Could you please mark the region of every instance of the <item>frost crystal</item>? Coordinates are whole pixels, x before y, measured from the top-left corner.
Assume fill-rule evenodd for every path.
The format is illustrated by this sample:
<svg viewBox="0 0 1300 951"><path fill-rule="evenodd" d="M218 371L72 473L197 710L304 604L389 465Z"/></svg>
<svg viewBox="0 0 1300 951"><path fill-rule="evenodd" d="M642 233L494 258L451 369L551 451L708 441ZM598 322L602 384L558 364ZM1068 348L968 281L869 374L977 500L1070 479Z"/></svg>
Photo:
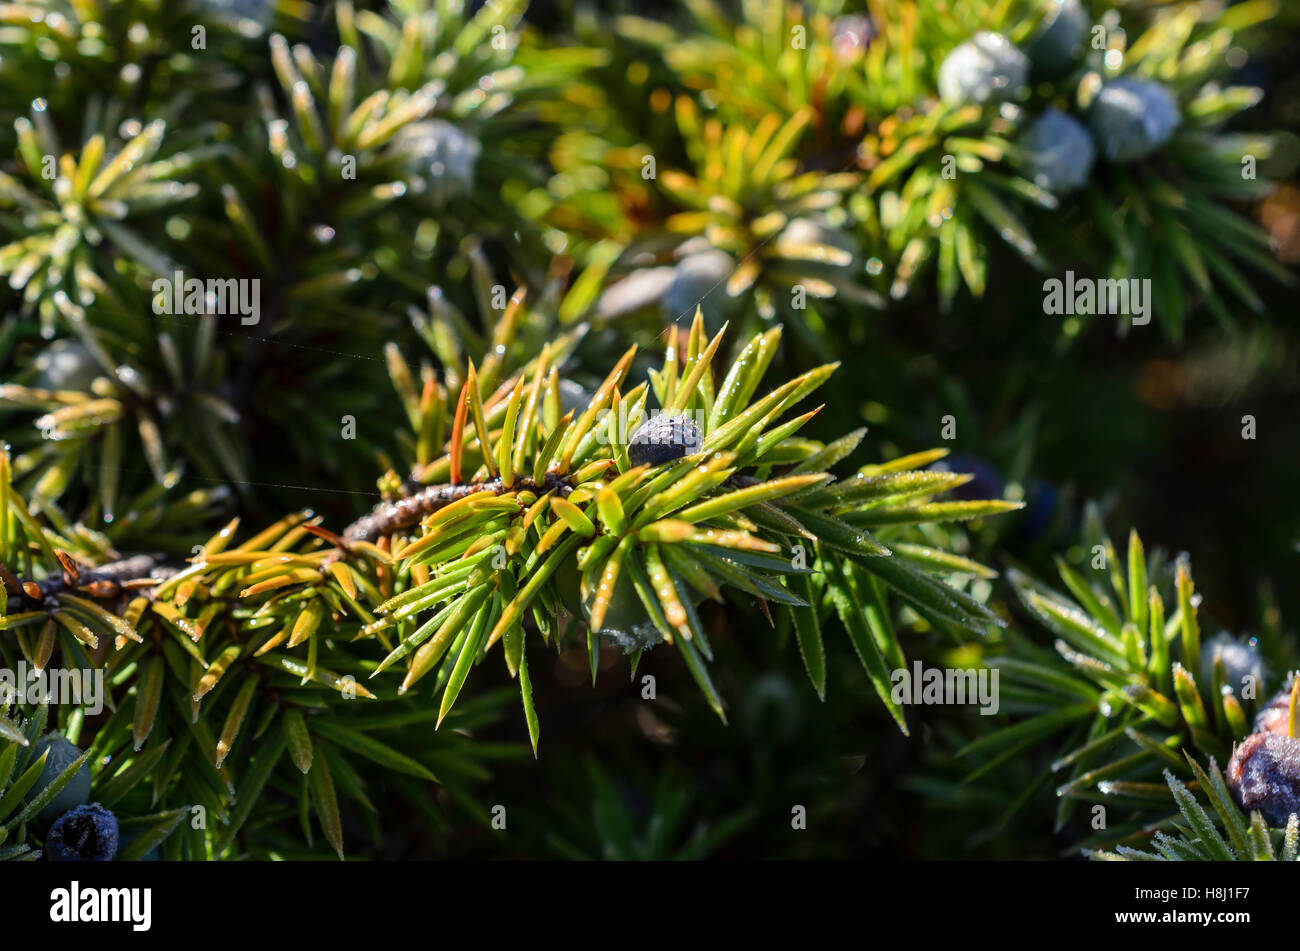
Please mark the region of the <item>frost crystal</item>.
<svg viewBox="0 0 1300 951"><path fill-rule="evenodd" d="M662 635L654 623L648 621L620 628L612 628L607 626L598 632L600 636L606 639L621 649L624 654L630 654L638 650L650 649L663 641Z"/></svg>

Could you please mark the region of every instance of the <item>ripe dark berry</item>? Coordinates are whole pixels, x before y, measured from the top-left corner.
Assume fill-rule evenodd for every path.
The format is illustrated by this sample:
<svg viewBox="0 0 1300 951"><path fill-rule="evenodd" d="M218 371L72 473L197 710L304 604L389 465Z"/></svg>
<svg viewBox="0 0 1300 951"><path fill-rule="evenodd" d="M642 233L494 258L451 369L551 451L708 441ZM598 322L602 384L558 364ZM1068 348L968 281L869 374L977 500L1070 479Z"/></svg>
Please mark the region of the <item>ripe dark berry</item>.
<svg viewBox="0 0 1300 951"><path fill-rule="evenodd" d="M1291 813L1300 813L1300 740L1279 733L1256 733L1249 736L1235 747L1227 769L1228 784L1243 809L1259 811L1272 826L1285 825Z"/></svg>
<svg viewBox="0 0 1300 951"><path fill-rule="evenodd" d="M973 475L971 481L952 490L950 495L961 500L977 500L1002 498L1005 488L1005 483L997 468L981 456L965 453L955 453L930 466L930 471L967 474Z"/></svg>
<svg viewBox="0 0 1300 951"><path fill-rule="evenodd" d="M52 861L111 861L118 851L119 829L116 816L97 802L74 808L59 818L50 829L45 841L47 857Z"/></svg>
<svg viewBox="0 0 1300 951"><path fill-rule="evenodd" d="M26 795L26 801L30 802L55 780L64 770L83 753L80 749L60 734L52 733L38 740L33 748L36 758L48 750L45 763L39 776ZM88 762L83 764L63 788L37 815L37 823L46 824L52 822L70 810L87 802L91 791L91 776Z"/></svg>
<svg viewBox="0 0 1300 951"><path fill-rule="evenodd" d="M1027 51L1033 73L1048 78L1055 78L1069 72L1072 65L1082 54L1091 22L1090 15L1079 0L1054 0L1044 16L1040 28L1031 39Z"/></svg>
<svg viewBox="0 0 1300 951"><path fill-rule="evenodd" d="M1060 195L1079 189L1087 183L1094 162L1095 152L1091 136L1086 128L1075 119L1054 109L1048 109L1026 131L1019 143L1025 151L1028 170L1033 181L1041 187Z"/></svg>
<svg viewBox="0 0 1300 951"><path fill-rule="evenodd" d="M694 422L684 416L673 417L658 415L652 417L634 433L628 445L629 458L633 465L657 465L673 461L700 450L703 442L702 434Z"/></svg>

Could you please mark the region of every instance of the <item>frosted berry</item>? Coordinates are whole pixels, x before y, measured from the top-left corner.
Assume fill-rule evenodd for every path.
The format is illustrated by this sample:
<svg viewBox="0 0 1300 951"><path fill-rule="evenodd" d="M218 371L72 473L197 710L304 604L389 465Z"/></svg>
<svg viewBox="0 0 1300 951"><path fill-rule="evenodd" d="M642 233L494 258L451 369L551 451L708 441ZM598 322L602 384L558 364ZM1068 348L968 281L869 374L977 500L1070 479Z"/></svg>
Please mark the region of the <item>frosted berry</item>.
<svg viewBox="0 0 1300 951"><path fill-rule="evenodd" d="M52 733L38 740L32 749L37 757L49 750L41 773L26 795L26 801L30 802L44 790L72 763L81 756L83 751L60 734ZM91 793L91 777L89 763L85 762L63 788L37 815L38 823L48 824L69 811L86 803Z"/></svg>
<svg viewBox="0 0 1300 951"><path fill-rule="evenodd" d="M1030 41L1026 50L1034 74L1047 78L1058 77L1068 72L1081 55L1092 20L1080 0L1056 0L1050 6L1038 30Z"/></svg>
<svg viewBox="0 0 1300 951"><path fill-rule="evenodd" d="M1031 180L1040 187L1059 195L1067 194L1086 184L1095 159L1095 150L1091 136L1086 128L1075 119L1055 109L1047 109L1027 130L1018 143L1025 150L1027 167Z"/></svg>
<svg viewBox="0 0 1300 951"><path fill-rule="evenodd" d="M78 806L62 815L52 826L45 840L46 856L52 861L111 861L117 853L119 840L119 828L116 816L98 803Z"/></svg>
<svg viewBox="0 0 1300 951"><path fill-rule="evenodd" d="M692 420L685 416L655 415L637 429L628 444L629 459L633 465L658 465L676 460L700 450L703 440L700 430Z"/></svg>
<svg viewBox="0 0 1300 951"><path fill-rule="evenodd" d="M1244 810L1258 810L1272 826L1284 825L1292 813L1300 813L1300 740L1276 733L1256 733L1247 737L1235 747L1227 768L1227 782Z"/></svg>
<svg viewBox="0 0 1300 951"><path fill-rule="evenodd" d="M942 99L951 105L978 104L1001 102L1015 98L1026 83L1029 63L1027 57L1002 35L990 32L982 32L952 50L941 64L938 75L938 86Z"/></svg>
<svg viewBox="0 0 1300 951"><path fill-rule="evenodd" d="M1168 88L1157 82L1142 79L1122 78L1105 85L1098 94L1090 109L1089 123L1101 152L1109 162L1126 163L1145 157L1167 142L1177 128L1180 118L1177 102Z"/></svg>

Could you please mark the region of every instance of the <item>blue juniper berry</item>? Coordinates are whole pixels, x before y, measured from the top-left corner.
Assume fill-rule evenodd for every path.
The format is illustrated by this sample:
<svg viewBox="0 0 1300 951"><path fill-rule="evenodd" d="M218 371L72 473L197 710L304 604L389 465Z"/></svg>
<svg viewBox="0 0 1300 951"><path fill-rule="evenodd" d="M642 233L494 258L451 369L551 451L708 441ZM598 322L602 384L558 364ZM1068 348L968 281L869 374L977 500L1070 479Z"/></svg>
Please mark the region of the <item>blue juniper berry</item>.
<svg viewBox="0 0 1300 951"><path fill-rule="evenodd" d="M57 819L46 837L45 846L48 858L52 861L111 861L118 851L119 831L117 817L97 802L76 807Z"/></svg>
<svg viewBox="0 0 1300 951"><path fill-rule="evenodd" d="M700 450L703 440L702 434L694 422L685 416L674 416L656 415L639 427L630 440L628 446L629 458L633 465L657 465L673 461Z"/></svg>

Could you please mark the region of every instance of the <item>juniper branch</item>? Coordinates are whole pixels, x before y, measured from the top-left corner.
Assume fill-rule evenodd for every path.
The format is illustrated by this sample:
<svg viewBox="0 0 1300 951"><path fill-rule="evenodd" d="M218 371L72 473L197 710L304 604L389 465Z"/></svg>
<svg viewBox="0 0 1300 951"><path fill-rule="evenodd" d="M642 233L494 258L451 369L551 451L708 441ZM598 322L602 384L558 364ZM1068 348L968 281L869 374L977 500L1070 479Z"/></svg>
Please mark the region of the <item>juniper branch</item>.
<svg viewBox="0 0 1300 951"><path fill-rule="evenodd" d="M574 489L571 479L550 471L540 481L526 478L517 479L509 486L500 478L477 482L457 484L448 483L428 485L403 498L378 504L371 513L356 520L345 529L342 537L347 540L374 541L383 536L397 533L415 526L421 519L458 500L480 492L499 494L506 492L530 491L540 494L554 490L564 498Z"/></svg>
<svg viewBox="0 0 1300 951"><path fill-rule="evenodd" d="M8 569L1 566L5 585L11 595L19 599L20 609L26 611L39 610L48 606L47 599L66 591L74 591L88 595L98 600L114 600L133 587L164 580L182 569L166 563L161 555L149 554L134 554L93 568L68 570L39 580L17 580Z"/></svg>

